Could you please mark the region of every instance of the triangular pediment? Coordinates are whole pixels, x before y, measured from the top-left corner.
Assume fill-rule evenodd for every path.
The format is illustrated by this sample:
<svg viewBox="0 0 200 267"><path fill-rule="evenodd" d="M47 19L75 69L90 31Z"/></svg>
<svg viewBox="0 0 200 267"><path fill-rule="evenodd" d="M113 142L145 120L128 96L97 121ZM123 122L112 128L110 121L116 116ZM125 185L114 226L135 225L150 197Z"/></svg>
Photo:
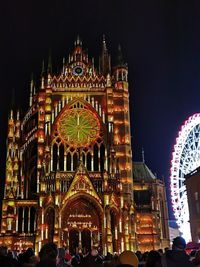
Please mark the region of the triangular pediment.
<svg viewBox="0 0 200 267"><path fill-rule="evenodd" d="M98 195L91 181L88 173L85 167L81 161L76 172L74 176L74 178L64 199L63 202L64 202L75 195L81 193L89 195L96 199L101 205L102 203L102 201Z"/></svg>

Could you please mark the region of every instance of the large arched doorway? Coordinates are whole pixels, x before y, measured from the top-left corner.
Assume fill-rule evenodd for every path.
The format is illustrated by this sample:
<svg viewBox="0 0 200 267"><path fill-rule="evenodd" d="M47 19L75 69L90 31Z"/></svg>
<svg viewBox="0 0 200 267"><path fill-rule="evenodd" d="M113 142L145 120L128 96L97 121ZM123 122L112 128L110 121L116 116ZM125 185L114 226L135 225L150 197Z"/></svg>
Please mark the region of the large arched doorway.
<svg viewBox="0 0 200 267"><path fill-rule="evenodd" d="M62 212L62 220L61 218L62 226L61 243L66 244L70 248L70 252L74 252L81 248L85 252L90 250L92 246L100 247L102 246L100 237L102 233L102 215L99 208L95 204L90 198L85 197L81 196L81 197L69 202L65 207Z"/></svg>

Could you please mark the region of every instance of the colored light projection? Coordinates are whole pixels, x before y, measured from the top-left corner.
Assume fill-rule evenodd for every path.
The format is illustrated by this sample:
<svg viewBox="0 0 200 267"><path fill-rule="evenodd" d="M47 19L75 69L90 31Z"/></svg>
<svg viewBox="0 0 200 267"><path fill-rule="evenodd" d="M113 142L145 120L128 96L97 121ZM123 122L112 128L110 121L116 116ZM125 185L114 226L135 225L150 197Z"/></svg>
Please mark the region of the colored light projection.
<svg viewBox="0 0 200 267"><path fill-rule="evenodd" d="M65 110L60 119L58 125L58 131L60 135L64 140L67 143L72 145L76 147L84 147L88 145L96 139L99 135L100 128L100 124L98 118L89 110L84 109L80 108L75 108L77 109L71 109Z"/></svg>
<svg viewBox="0 0 200 267"><path fill-rule="evenodd" d="M196 113L188 118L182 126L178 134L172 155L171 168L171 174L170 178L171 182L171 196L173 209L174 213L179 229L182 233L187 242L191 240L190 226L189 221L189 215L188 202L185 181L185 176L195 169L200 166L200 113Z"/></svg>

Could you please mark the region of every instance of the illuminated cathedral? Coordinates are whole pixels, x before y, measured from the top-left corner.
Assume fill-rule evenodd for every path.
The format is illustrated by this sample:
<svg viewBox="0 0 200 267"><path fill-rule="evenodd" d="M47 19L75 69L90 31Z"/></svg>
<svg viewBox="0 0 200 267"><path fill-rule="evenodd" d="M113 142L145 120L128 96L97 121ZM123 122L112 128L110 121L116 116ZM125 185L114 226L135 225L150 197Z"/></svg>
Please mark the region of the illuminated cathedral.
<svg viewBox="0 0 200 267"><path fill-rule="evenodd" d="M128 76L128 69L119 46L115 65L111 66L111 59L104 38L103 40L98 69L95 66L93 58L89 58L87 52L83 49L82 42L78 36L74 44L74 48L67 58L63 58L63 65L58 75L53 73L50 59L47 70L42 70L39 88L35 88L33 79L30 85L29 109L23 117L12 109L8 121L6 173L4 196L2 208L0 243L4 243L10 248L22 251L28 247L34 247L37 253L45 242L55 242L59 247L66 246L73 252L80 248L85 251L97 246L104 254L108 252L120 252L126 249L135 250L140 248L139 235L146 235L137 229L138 215L137 207L133 197L133 173L130 122ZM168 236L163 237L160 232L155 236L154 248L162 247L169 240ZM154 235L154 230L158 231L156 223L151 229L150 236ZM161 239L167 241L162 244ZM167 210L165 217L167 221ZM149 242L147 237L145 243Z"/></svg>

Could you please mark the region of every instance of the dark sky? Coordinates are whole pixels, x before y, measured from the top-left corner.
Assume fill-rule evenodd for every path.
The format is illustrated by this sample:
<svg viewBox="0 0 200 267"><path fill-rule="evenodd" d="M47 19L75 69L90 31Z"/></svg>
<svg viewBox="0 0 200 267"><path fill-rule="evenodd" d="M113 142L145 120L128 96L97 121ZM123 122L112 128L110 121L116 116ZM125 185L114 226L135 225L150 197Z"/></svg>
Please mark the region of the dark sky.
<svg viewBox="0 0 200 267"><path fill-rule="evenodd" d="M90 56L98 57L101 47L102 34L106 35L107 45L114 59L115 52L119 43L121 43L129 68L129 81L134 161L141 160L141 151L143 146L145 153L145 160L150 169L160 177L164 175L168 183L172 149L179 129L184 120L194 113L199 112L200 80L200 0L179 1L173 0L134 0L124 1L112 0L75 1L69 0L41 1L33 0L19 1L9 0L1 2L0 15L0 89L1 93L0 118L0 149L1 153L0 172L0 179L4 180L5 160L5 151L7 124L7 116L11 101L12 90L15 89L15 103L25 109L28 103L29 87L31 72L37 77L41 70L42 60L48 58L49 48L52 52L53 63L56 71L56 65L61 66L63 56L67 57L78 33L83 41L83 46L88 49Z"/></svg>

